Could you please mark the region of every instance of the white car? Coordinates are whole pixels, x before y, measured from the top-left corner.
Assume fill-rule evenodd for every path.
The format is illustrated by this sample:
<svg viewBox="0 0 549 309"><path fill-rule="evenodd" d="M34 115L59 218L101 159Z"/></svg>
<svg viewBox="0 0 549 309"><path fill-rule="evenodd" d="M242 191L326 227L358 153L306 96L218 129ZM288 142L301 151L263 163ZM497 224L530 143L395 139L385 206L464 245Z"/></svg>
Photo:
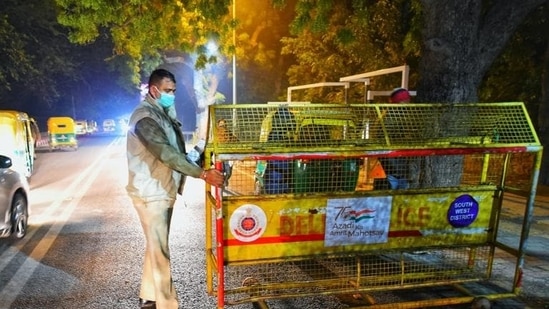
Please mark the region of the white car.
<svg viewBox="0 0 549 309"><path fill-rule="evenodd" d="M85 135L89 134L88 129L88 125L87 121L83 120L78 120L74 123L76 123L76 134L79 135Z"/></svg>
<svg viewBox="0 0 549 309"><path fill-rule="evenodd" d="M114 119L105 119L102 126L103 128L103 132L114 132L116 128L116 123Z"/></svg>
<svg viewBox="0 0 549 309"><path fill-rule="evenodd" d="M12 237L19 238L23 238L27 233L29 210L28 194L29 190L29 185L25 176L20 174L12 168L12 162L11 158L0 154L0 238Z"/></svg>

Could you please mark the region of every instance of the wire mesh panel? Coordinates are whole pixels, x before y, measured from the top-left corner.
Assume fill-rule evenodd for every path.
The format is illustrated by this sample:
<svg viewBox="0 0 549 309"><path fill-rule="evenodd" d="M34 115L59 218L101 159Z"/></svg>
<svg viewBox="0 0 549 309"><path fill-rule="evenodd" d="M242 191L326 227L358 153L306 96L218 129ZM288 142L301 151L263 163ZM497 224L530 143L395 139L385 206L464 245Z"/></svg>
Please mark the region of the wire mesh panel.
<svg viewBox="0 0 549 309"><path fill-rule="evenodd" d="M210 137L209 141L214 148L219 147L225 151L238 150L246 153L255 152L259 149L268 149L284 152L313 150L326 147L336 151L350 150L354 147L365 145L369 149L392 147L396 149L413 146L457 146L461 144L468 146L476 144L491 145L539 145L539 141L533 130L527 113L522 103L489 103L481 104L387 104L337 105L315 104L293 105L215 105L210 107Z"/></svg>
<svg viewBox="0 0 549 309"><path fill-rule="evenodd" d="M225 191L229 199L234 196L264 195L273 194L300 194L321 193L340 194L376 190L390 190L393 184L395 189L420 189L425 176L422 167L429 163L424 157L413 156L393 157L366 157L316 159L316 158L268 160L246 160L227 161L226 170L228 171ZM521 153L505 154L497 153L495 154L473 154L448 156L456 158L462 163L459 167L454 167L453 173L459 176L458 186L500 185L505 181L505 185L527 190L531 187L531 171L534 167L535 153ZM505 172L509 175L504 180ZM509 169L504 169L507 164Z"/></svg>
<svg viewBox="0 0 549 309"><path fill-rule="evenodd" d="M474 248L475 260L470 259L470 248L457 248L442 250L431 250L428 254L409 251L397 252L385 252L381 254L370 255L319 256L309 259L299 259L264 263L253 265L237 265L230 267L226 267L227 302L231 304L250 302L251 300L315 295L323 293L353 293L392 290L406 288L487 280L489 275L486 270L489 262L490 251L488 246Z"/></svg>
<svg viewBox="0 0 549 309"><path fill-rule="evenodd" d="M322 294L348 293L474 282L490 279L494 252L497 242L502 195L508 186L532 190L536 184L542 149L523 104L518 102L493 104L378 104L344 105L327 104L211 106L207 158L226 174L226 186L214 192L207 188L207 237L209 288L217 292L221 308L225 301L232 304L255 300ZM522 265L523 249L519 249L517 265ZM529 200L525 219L533 206ZM519 279L511 284L514 290Z"/></svg>

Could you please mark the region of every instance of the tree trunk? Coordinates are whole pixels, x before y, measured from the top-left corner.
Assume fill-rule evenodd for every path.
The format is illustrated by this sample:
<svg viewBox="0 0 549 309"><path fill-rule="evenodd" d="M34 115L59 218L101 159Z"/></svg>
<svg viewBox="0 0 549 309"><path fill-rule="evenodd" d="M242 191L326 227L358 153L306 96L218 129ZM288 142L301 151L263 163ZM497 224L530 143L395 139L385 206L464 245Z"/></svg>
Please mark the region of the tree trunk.
<svg viewBox="0 0 549 309"><path fill-rule="evenodd" d="M490 66L501 52L516 29L528 14L539 5L543 4L546 0L501 0L488 7L480 0L420 0L423 5L424 22L423 33L423 52L419 65L419 78L417 88L418 93L417 102L452 103L470 103L478 101L477 90ZM436 158L422 161L421 172L425 175L421 178L419 186L437 186L458 185L462 176L454 171L461 170L462 158L458 156ZM451 133L455 134L456 127L451 125L464 120L460 114L458 120L450 107L447 112L434 120L429 134L435 137L444 137Z"/></svg>
<svg viewBox="0 0 549 309"><path fill-rule="evenodd" d="M549 151L547 151L547 147L549 144L549 77L549 42L546 48L545 58L543 64L542 89L542 94L541 101L539 105L538 122L538 132L541 144L544 146L545 150L543 154L539 180L540 184L549 185ZM545 8L546 18L549 18L549 0Z"/></svg>

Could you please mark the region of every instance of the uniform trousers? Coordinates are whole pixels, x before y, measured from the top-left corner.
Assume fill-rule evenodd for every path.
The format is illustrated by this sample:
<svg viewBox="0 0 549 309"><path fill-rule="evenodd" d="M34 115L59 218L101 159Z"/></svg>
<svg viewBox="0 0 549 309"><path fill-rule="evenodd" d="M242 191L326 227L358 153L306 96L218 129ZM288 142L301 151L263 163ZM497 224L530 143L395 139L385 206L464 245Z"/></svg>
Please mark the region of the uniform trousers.
<svg viewBox="0 0 549 309"><path fill-rule="evenodd" d="M140 299L155 301L157 309L178 309L178 302L176 293L172 278L169 247L168 241L171 221L175 200L166 200L146 202L136 198L132 199L134 207L137 211L143 230L146 243L140 294Z"/></svg>

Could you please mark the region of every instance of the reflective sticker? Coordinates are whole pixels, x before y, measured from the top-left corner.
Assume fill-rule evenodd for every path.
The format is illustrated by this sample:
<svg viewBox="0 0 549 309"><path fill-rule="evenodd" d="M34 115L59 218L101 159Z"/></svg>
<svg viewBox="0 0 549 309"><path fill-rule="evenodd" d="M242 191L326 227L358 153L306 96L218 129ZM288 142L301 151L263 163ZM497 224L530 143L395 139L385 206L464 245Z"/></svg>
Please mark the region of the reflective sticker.
<svg viewBox="0 0 549 309"><path fill-rule="evenodd" d="M230 230L235 238L243 242L251 242L261 237L265 231L267 222L265 213L259 206L252 204L245 204L235 209L230 218Z"/></svg>

